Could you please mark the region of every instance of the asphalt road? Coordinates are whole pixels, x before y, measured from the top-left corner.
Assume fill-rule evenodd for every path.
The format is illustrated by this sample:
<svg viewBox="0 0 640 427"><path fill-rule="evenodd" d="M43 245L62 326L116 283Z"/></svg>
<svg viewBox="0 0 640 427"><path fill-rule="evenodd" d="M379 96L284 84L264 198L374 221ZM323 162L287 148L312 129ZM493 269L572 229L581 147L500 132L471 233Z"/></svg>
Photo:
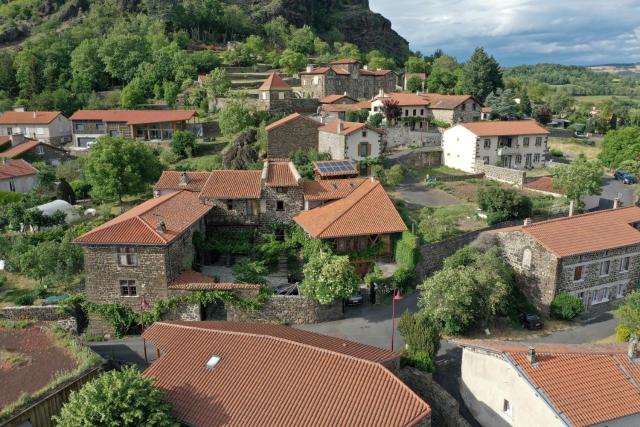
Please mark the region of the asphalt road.
<svg viewBox="0 0 640 427"><path fill-rule="evenodd" d="M623 206L630 206L633 202L633 193L629 186L624 184L610 176L604 176L603 179L602 194L595 196L584 196L582 200L585 202L585 207L587 210L600 209L608 209L613 207L613 202L615 198L619 198Z"/></svg>
<svg viewBox="0 0 640 427"><path fill-rule="evenodd" d="M449 194L442 190L435 188L427 188L421 178L418 178L408 175L401 184L397 185L395 191L400 195L402 200L410 207L434 207L461 204L461 200Z"/></svg>

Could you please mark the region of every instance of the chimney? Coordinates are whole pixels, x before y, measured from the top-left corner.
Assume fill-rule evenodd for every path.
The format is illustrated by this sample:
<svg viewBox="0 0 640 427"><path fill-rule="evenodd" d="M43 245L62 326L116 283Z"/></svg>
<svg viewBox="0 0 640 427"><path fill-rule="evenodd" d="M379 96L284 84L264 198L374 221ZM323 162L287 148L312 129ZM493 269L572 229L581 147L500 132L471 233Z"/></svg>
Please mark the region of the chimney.
<svg viewBox="0 0 640 427"><path fill-rule="evenodd" d="M613 209L618 209L620 204L620 200L619 197L615 197L617 198L614 198L613 205Z"/></svg>
<svg viewBox="0 0 640 427"><path fill-rule="evenodd" d="M313 68L312 65L307 65L306 68L306 72L311 72Z"/></svg>
<svg viewBox="0 0 640 427"><path fill-rule="evenodd" d="M638 357L638 340L634 337L632 337L629 342L628 345L628 350L627 354L630 360L633 361L637 361Z"/></svg>
<svg viewBox="0 0 640 427"><path fill-rule="evenodd" d="M533 224L532 223L532 219L530 218L525 218L524 221L523 225L525 226Z"/></svg>
<svg viewBox="0 0 640 427"><path fill-rule="evenodd" d="M37 116L37 112L35 111L32 112L32 117L35 119Z"/></svg>
<svg viewBox="0 0 640 427"><path fill-rule="evenodd" d="M185 185L189 184L190 180L186 172L182 171L179 178L179 185L182 186L187 186Z"/></svg>
<svg viewBox="0 0 640 427"><path fill-rule="evenodd" d="M568 216L570 217L574 215L574 202L572 199L570 202L569 208L569 212Z"/></svg>
<svg viewBox="0 0 640 427"><path fill-rule="evenodd" d="M345 90L343 93L344 96L348 96L347 92Z"/></svg>
<svg viewBox="0 0 640 427"><path fill-rule="evenodd" d="M164 222L165 221L162 221L158 223L156 227L156 231L161 234L164 234L166 231L166 226Z"/></svg>
<svg viewBox="0 0 640 427"><path fill-rule="evenodd" d="M368 65L365 64L363 67L364 70L368 70Z"/></svg>
<svg viewBox="0 0 640 427"><path fill-rule="evenodd" d="M25 138L23 134L14 134L10 135L11 146L15 146L21 144L25 141Z"/></svg>
<svg viewBox="0 0 640 427"><path fill-rule="evenodd" d="M343 123L341 119L338 119L337 127L337 131L340 135L343 132L344 128Z"/></svg>
<svg viewBox="0 0 640 427"><path fill-rule="evenodd" d="M380 97L384 97L384 90L385 89L381 88L380 87L378 96Z"/></svg>
<svg viewBox="0 0 640 427"><path fill-rule="evenodd" d="M527 358L528 360L534 367L537 366L538 361L536 353L535 348L530 346L528 350Z"/></svg>
<svg viewBox="0 0 640 427"><path fill-rule="evenodd" d="M19 107L15 107L13 111L16 112L25 112L25 107L23 106L17 106Z"/></svg>

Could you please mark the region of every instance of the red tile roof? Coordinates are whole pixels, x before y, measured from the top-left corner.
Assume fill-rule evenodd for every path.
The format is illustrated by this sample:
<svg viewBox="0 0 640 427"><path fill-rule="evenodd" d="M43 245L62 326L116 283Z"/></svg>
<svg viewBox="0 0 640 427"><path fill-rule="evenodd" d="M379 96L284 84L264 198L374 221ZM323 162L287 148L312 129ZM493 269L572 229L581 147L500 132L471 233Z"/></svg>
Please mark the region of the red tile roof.
<svg viewBox="0 0 640 427"><path fill-rule="evenodd" d="M322 161L313 161L314 172L321 177L332 177L350 175L354 175L358 176L359 172L356 166L355 162L348 160L326 160ZM324 171L320 169L326 169L326 167L337 163L342 166L346 162L351 162L352 169L348 171L341 170L339 171Z"/></svg>
<svg viewBox="0 0 640 427"><path fill-rule="evenodd" d="M384 102L385 100L390 99L398 102L398 106L428 106L430 101L423 96L414 93L396 92L391 92L389 93L384 93L382 97L378 96L375 97L374 100L380 100Z"/></svg>
<svg viewBox="0 0 640 427"><path fill-rule="evenodd" d="M530 344L535 348L538 361L537 368L527 360L528 345L521 343L505 344L470 340L461 342L463 346L482 348L499 352L506 359L522 370L537 392L542 392L548 397L557 413L566 416L572 425L578 427L594 425L635 414L640 413L640 365L631 362L626 353L626 345L597 346L593 345L560 345Z"/></svg>
<svg viewBox="0 0 640 427"><path fill-rule="evenodd" d="M392 72L392 70L380 69L373 70L367 69L361 69L360 72L361 75L369 75L382 76L388 74Z"/></svg>
<svg viewBox="0 0 640 427"><path fill-rule="evenodd" d="M550 132L533 120L514 120L512 121L483 121L463 123L459 125L466 128L477 136L481 137L486 136L500 136L523 135L548 135Z"/></svg>
<svg viewBox="0 0 640 427"><path fill-rule="evenodd" d="M297 187L301 178L292 162L287 159L269 159L265 162L266 170L266 178L265 185L272 187Z"/></svg>
<svg viewBox="0 0 640 427"><path fill-rule="evenodd" d="M530 189L551 193L562 194L562 191L553 187L553 180L551 176L543 176L534 179L530 181L525 184L525 188Z"/></svg>
<svg viewBox="0 0 640 427"><path fill-rule="evenodd" d="M272 72L262 84L258 90L263 90L267 91L274 90L292 90L289 84L280 77L276 72Z"/></svg>
<svg viewBox="0 0 640 427"><path fill-rule="evenodd" d="M53 146L34 139L25 138L25 142L19 144L11 147L3 151L0 151L0 158L13 158L18 157L23 154L39 145L45 145L51 148L59 151L63 151L58 148ZM0 137L0 145L1 145L7 142L4 137ZM9 137L6 138L10 141Z"/></svg>
<svg viewBox="0 0 640 427"><path fill-rule="evenodd" d="M336 94L332 95L329 95L318 100L322 104L332 104L335 102L346 98L354 102L355 104L356 100L355 99L345 94Z"/></svg>
<svg viewBox="0 0 640 427"><path fill-rule="evenodd" d="M519 230L528 234L549 251L559 257L565 257L627 246L640 244L640 231L633 226L634 223L640 223L640 207L631 206L623 208L605 210L544 221L514 228L496 230L496 232L503 232Z"/></svg>
<svg viewBox="0 0 640 427"><path fill-rule="evenodd" d="M344 120L334 120L319 128L319 132L320 131L339 134L344 135L348 135L361 129L366 128L370 130L382 134L383 130L372 127L364 123L343 121ZM338 129L340 122L342 125L342 131L339 133Z"/></svg>
<svg viewBox="0 0 640 427"><path fill-rule="evenodd" d="M261 194L261 189L262 171L258 170L217 170L211 172L199 196L200 198L209 199L259 199Z"/></svg>
<svg viewBox="0 0 640 427"><path fill-rule="evenodd" d="M257 284L229 283L217 283L210 277L196 271L186 270L179 274L177 278L168 285L168 289L179 290L225 290L250 289L259 290L261 286Z"/></svg>
<svg viewBox="0 0 640 427"><path fill-rule="evenodd" d="M148 200L113 219L77 238L74 242L82 244L129 244L152 245L165 245L171 242L204 216L212 207L204 204L199 200L196 193L185 191L180 191ZM165 232L159 232L157 228L160 222L164 222L166 228Z"/></svg>
<svg viewBox="0 0 640 427"><path fill-rule="evenodd" d="M305 181L303 184L304 200L315 201L321 201L342 199L350 194L363 183L366 181L366 178L354 178L352 179L340 179L316 181Z"/></svg>
<svg viewBox="0 0 640 427"><path fill-rule="evenodd" d="M70 118L70 120L91 120L109 122L123 122L130 125L185 121L192 119L197 113L196 111L186 110L78 110Z"/></svg>
<svg viewBox="0 0 640 427"><path fill-rule="evenodd" d="M342 68L337 66L333 67L321 66L323 67L318 67L314 68L310 71L302 72L298 74L324 74L331 70L332 71L339 75L350 75L350 73L346 70Z"/></svg>
<svg viewBox="0 0 640 427"><path fill-rule="evenodd" d="M269 131L279 127L287 123L292 122L298 119L306 120L310 123L315 125L319 127L321 124L318 122L299 113L293 113L265 127L266 131Z"/></svg>
<svg viewBox="0 0 640 427"><path fill-rule="evenodd" d="M371 107L371 101L360 101L360 102L349 104L324 104L320 106L322 111L331 112L341 112L362 110L364 109L369 110Z"/></svg>
<svg viewBox="0 0 640 427"><path fill-rule="evenodd" d="M284 326L227 322L155 322L144 334L161 352L161 357L145 371L143 375L157 379L155 385L166 393L167 400L174 405L173 414L183 422L204 427L215 426L335 426L339 425L383 427L414 425L430 414L430 407L378 361L399 357L396 353L290 328ZM212 369L205 366L212 356L219 356L219 361Z"/></svg>
<svg viewBox="0 0 640 427"><path fill-rule="evenodd" d="M4 163L0 161L0 178L1 180L19 177L23 176L36 175L39 171L28 163L22 159L6 160Z"/></svg>
<svg viewBox="0 0 640 427"><path fill-rule="evenodd" d="M432 109L453 109L464 102L474 97L467 95L448 95L433 93L426 93L422 95L429 101L429 107ZM479 102L477 103L481 106Z"/></svg>
<svg viewBox="0 0 640 427"><path fill-rule="evenodd" d="M0 124L48 124L54 120L57 116L61 114L60 112L50 111L27 111L23 112L9 111L0 115Z"/></svg>
<svg viewBox="0 0 640 427"><path fill-rule="evenodd" d="M186 190L195 192L199 192L201 191L210 175L210 172L193 172L189 171L185 172L177 171L164 171L154 187L154 190ZM181 176L186 173L187 183L186 185L180 184Z"/></svg>
<svg viewBox="0 0 640 427"><path fill-rule="evenodd" d="M368 179L346 197L311 210L301 212L293 218L307 233L316 238L325 239L329 238L394 233L407 230L406 226L381 184L377 181Z"/></svg>

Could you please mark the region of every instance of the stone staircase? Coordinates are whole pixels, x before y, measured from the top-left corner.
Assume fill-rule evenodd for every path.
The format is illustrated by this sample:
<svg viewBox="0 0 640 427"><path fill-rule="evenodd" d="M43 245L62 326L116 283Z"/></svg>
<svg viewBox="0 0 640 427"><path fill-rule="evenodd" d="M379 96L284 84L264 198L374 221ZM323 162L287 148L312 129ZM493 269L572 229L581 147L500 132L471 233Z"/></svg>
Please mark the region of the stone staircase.
<svg viewBox="0 0 640 427"><path fill-rule="evenodd" d="M278 266L276 271L272 273L267 276L267 281L271 287L277 287L286 286L288 283L288 265L287 256L284 254L280 254L278 260Z"/></svg>

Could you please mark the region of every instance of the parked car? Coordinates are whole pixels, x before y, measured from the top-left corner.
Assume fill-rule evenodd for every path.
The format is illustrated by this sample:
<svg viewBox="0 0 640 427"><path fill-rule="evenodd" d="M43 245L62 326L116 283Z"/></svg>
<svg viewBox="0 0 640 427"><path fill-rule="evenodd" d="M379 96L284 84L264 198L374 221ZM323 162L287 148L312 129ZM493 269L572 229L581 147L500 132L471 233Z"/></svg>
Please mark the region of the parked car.
<svg viewBox="0 0 640 427"><path fill-rule="evenodd" d="M363 303L363 299L362 292L358 291L345 300L345 304L348 306L353 306L360 305Z"/></svg>
<svg viewBox="0 0 640 427"><path fill-rule="evenodd" d="M637 178L632 174L625 171L621 171L619 170L614 172L614 179L622 181L625 184L633 184L637 183Z"/></svg>
<svg viewBox="0 0 640 427"><path fill-rule="evenodd" d="M522 313L520 316L520 321L524 328L531 330L538 330L543 328L544 324L541 318L537 314L532 314Z"/></svg>

